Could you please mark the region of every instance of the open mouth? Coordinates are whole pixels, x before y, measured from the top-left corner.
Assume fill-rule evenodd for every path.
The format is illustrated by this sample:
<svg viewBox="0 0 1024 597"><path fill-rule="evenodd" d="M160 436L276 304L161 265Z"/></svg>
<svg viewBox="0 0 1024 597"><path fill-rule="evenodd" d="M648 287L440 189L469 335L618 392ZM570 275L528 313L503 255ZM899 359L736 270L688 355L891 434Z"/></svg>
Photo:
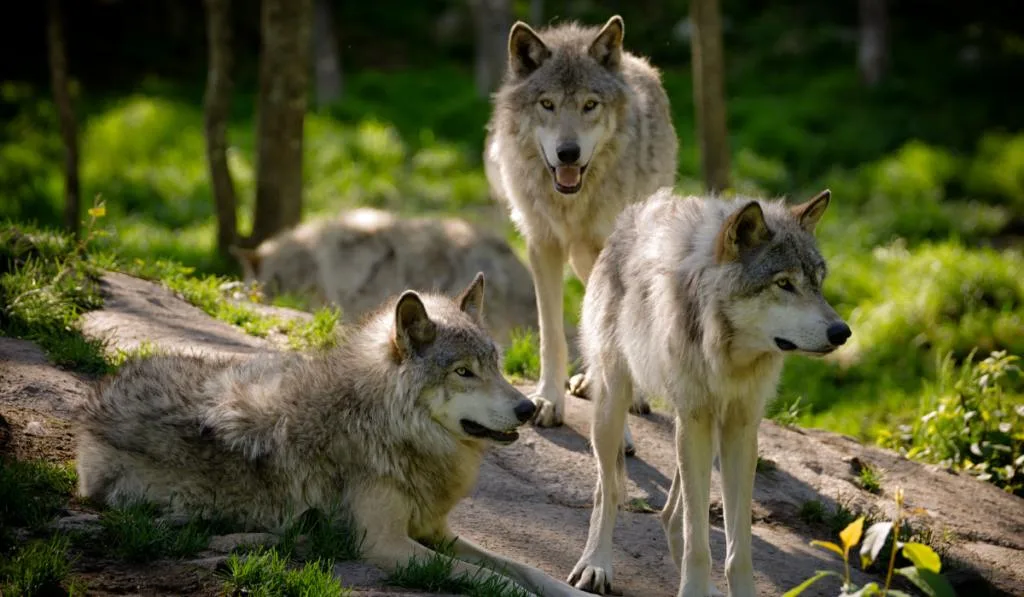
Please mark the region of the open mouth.
<svg viewBox="0 0 1024 597"><path fill-rule="evenodd" d="M570 165L549 166L549 168L552 174L555 188L559 193L566 194L574 194L579 191L582 186L583 176L588 166Z"/></svg>
<svg viewBox="0 0 1024 597"><path fill-rule="evenodd" d="M508 444L517 440L519 436L517 431L506 432L493 430L467 419L462 419L460 422L464 431L470 436L484 439L488 439L503 444Z"/></svg>

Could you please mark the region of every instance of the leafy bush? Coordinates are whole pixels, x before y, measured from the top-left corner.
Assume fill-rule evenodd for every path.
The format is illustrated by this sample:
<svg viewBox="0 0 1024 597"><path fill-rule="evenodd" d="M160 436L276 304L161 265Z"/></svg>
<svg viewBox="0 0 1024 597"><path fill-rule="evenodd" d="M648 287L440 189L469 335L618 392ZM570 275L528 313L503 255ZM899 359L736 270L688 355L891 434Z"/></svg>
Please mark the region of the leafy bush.
<svg viewBox="0 0 1024 597"><path fill-rule="evenodd" d="M918 415L910 425L901 426L898 433L884 433L880 438L880 443L903 453L909 458L919 459L964 471L1024 497L1024 377L1018 364L1020 358L1002 351L993 353L979 363L970 358L958 367L950 355L942 360L937 386L928 392L929 398L921 402Z"/></svg>
<svg viewBox="0 0 1024 597"><path fill-rule="evenodd" d="M977 152L969 167L966 179L966 190L970 193L985 198L992 198L1007 203L1019 210L1024 208L1024 134L1011 135L1003 133L992 133L984 136L979 143Z"/></svg>

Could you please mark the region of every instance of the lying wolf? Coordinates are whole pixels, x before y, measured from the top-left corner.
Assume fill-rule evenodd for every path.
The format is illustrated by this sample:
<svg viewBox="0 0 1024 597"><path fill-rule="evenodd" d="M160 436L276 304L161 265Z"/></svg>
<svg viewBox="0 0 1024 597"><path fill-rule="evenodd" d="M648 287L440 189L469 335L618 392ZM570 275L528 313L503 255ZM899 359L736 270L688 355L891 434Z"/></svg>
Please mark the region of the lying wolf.
<svg viewBox="0 0 1024 597"><path fill-rule="evenodd" d="M509 63L505 80L495 96L484 154L486 173L493 195L507 207L516 226L526 240L539 317L541 364L540 379L534 399L539 408L535 424L555 427L563 423L568 351L563 319L563 271L567 261L585 286L599 252L623 207L645 199L658 188L675 184L678 145L669 110L669 101L658 72L649 62L623 49L624 25L622 18L614 15L601 29L569 23L536 31L520 21L511 28L509 39ZM586 395L586 377L574 380L573 393ZM638 412L650 410L638 394Z"/></svg>
<svg viewBox="0 0 1024 597"><path fill-rule="evenodd" d="M708 510L713 454L719 453L727 549L725 570L731 596L755 596L751 548L751 507L757 451L757 431L766 401L775 394L785 354L825 355L847 341L852 332L821 293L827 266L812 235L831 198L827 190L803 204L787 208L782 202L675 197L666 189L623 212L595 267L584 301L581 326L581 348L591 376L594 403L591 440L598 462L598 483L587 544L568 581L579 588L598 593L610 592L612 580L612 536L618 505L625 498L624 422L634 386L669 399L676 413L677 470L661 517L672 557L681 571L679 597L705 597L718 593L711 583Z"/></svg>
<svg viewBox="0 0 1024 597"><path fill-rule="evenodd" d="M535 328L536 314L532 281L526 268L503 239L457 218L403 217L378 209L358 208L330 217L314 219L279 234L250 250L235 248L231 249L241 265L245 281L259 281L267 297L288 293L306 296L315 307L331 304L341 307L345 322L354 323L373 311L386 299L410 288L447 294L456 293L480 270L488 277L488 330L504 346L515 328Z"/></svg>
<svg viewBox="0 0 1024 597"><path fill-rule="evenodd" d="M129 362L105 389L83 403L78 414L78 471L80 495L113 505L140 498L165 506L171 514L212 513L240 520L248 527L278 531L312 508L328 513L338 505L352 517L356 532L365 533L364 558L390 572L416 557L434 555L429 546L454 540L455 573L480 573L479 564L499 569L522 587L551 597L583 594L531 567L499 557L450 532L447 514L473 488L486 446L516 441L516 428L532 417L536 407L502 377L497 348L482 327L484 277L480 273L456 300L406 291L349 334L343 345L320 356L270 355L247 359L211 360L186 356L161 356Z"/></svg>

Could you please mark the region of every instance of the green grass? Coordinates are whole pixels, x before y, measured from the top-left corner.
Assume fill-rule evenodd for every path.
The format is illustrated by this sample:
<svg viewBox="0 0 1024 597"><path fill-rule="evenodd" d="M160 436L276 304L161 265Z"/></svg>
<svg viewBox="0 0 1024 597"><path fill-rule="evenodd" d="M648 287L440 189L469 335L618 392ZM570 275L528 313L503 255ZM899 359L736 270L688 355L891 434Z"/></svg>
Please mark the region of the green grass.
<svg viewBox="0 0 1024 597"><path fill-rule="evenodd" d="M79 318L83 312L101 307L102 301L95 283L96 269L79 255L77 247L66 235L5 222L0 228L0 335L27 339L38 344L57 365L69 367L88 373L103 373L109 370L104 355L102 342L85 338L79 330Z"/></svg>
<svg viewBox="0 0 1024 597"><path fill-rule="evenodd" d="M0 457L0 548L3 548L4 538L16 528L40 529L54 517L66 504L77 482L77 476L72 464L57 465L42 461L20 461Z"/></svg>
<svg viewBox="0 0 1024 597"><path fill-rule="evenodd" d="M818 500L808 500L802 504L798 512L798 517L807 524L824 524L827 514L824 504Z"/></svg>
<svg viewBox="0 0 1024 597"><path fill-rule="evenodd" d="M437 552L426 558L413 558L407 564L396 569L388 578L388 584L399 587L434 592L454 593L474 597L525 597L530 594L512 585L510 581L502 577L492 575L480 576L464 574L454 574L454 561L448 554L448 549L443 545L437 547Z"/></svg>
<svg viewBox="0 0 1024 597"><path fill-rule="evenodd" d="M358 532L351 516L344 514L338 507L328 512L313 510L308 511L286 530L277 549L282 554L293 557L297 549L299 538L303 536L305 540L303 557L307 559L314 558L329 561L345 561L359 559L365 535Z"/></svg>
<svg viewBox="0 0 1024 597"><path fill-rule="evenodd" d="M504 353L504 372L510 376L532 380L536 380L540 373L540 363L538 339L535 333L529 330L515 330L511 335L511 343Z"/></svg>
<svg viewBox="0 0 1024 597"><path fill-rule="evenodd" d="M54 536L47 540L33 540L19 549L8 559L0 558L0 594L24 597L44 597L50 595L83 595L82 586L70 577L72 560L68 553L69 541L66 537Z"/></svg>
<svg viewBox="0 0 1024 597"><path fill-rule="evenodd" d="M297 568L290 568L288 559L281 556L274 550L259 550L245 555L231 554L226 563L227 570L224 574L223 590L226 595L235 596L247 595L254 597L301 597L320 596L347 597L352 591L343 587L333 575L330 561L319 560L308 562Z"/></svg>
<svg viewBox="0 0 1024 597"><path fill-rule="evenodd" d="M880 494L884 475L882 471L867 463L863 463L857 475L857 482L861 488L873 494Z"/></svg>
<svg viewBox="0 0 1024 597"><path fill-rule="evenodd" d="M166 557L179 558L190 556L206 548L212 535L217 531L229 527L224 521L206 520L195 517L184 524L179 525L160 517L160 510L154 505L142 502L134 502L120 507L108 509L101 513L99 542L104 552L129 562L143 563Z"/></svg>

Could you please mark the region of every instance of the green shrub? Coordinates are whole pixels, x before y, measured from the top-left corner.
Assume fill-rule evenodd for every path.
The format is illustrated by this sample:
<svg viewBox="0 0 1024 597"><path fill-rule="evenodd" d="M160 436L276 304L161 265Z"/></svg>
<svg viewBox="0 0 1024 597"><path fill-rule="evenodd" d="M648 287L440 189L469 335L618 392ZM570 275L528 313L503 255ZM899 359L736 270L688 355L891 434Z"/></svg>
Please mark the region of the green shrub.
<svg viewBox="0 0 1024 597"><path fill-rule="evenodd" d="M979 363L968 357L958 368L952 356L946 356L941 363L937 382L925 392L928 397L920 402L918 415L911 424L900 427L898 433L884 433L879 440L882 444L902 452L908 457L962 470L1024 497L1024 377L1018 364L1020 358L1002 351L993 353Z"/></svg>
<svg viewBox="0 0 1024 597"><path fill-rule="evenodd" d="M531 330L515 330L511 336L511 342L504 355L504 371L508 375L534 380L539 377L540 371L539 342L536 335Z"/></svg>
<svg viewBox="0 0 1024 597"><path fill-rule="evenodd" d="M986 134L979 143L978 150L971 163L966 178L966 191L981 198L991 198L1008 204L1019 210L1024 208L1024 134L1011 135L1003 133Z"/></svg>

